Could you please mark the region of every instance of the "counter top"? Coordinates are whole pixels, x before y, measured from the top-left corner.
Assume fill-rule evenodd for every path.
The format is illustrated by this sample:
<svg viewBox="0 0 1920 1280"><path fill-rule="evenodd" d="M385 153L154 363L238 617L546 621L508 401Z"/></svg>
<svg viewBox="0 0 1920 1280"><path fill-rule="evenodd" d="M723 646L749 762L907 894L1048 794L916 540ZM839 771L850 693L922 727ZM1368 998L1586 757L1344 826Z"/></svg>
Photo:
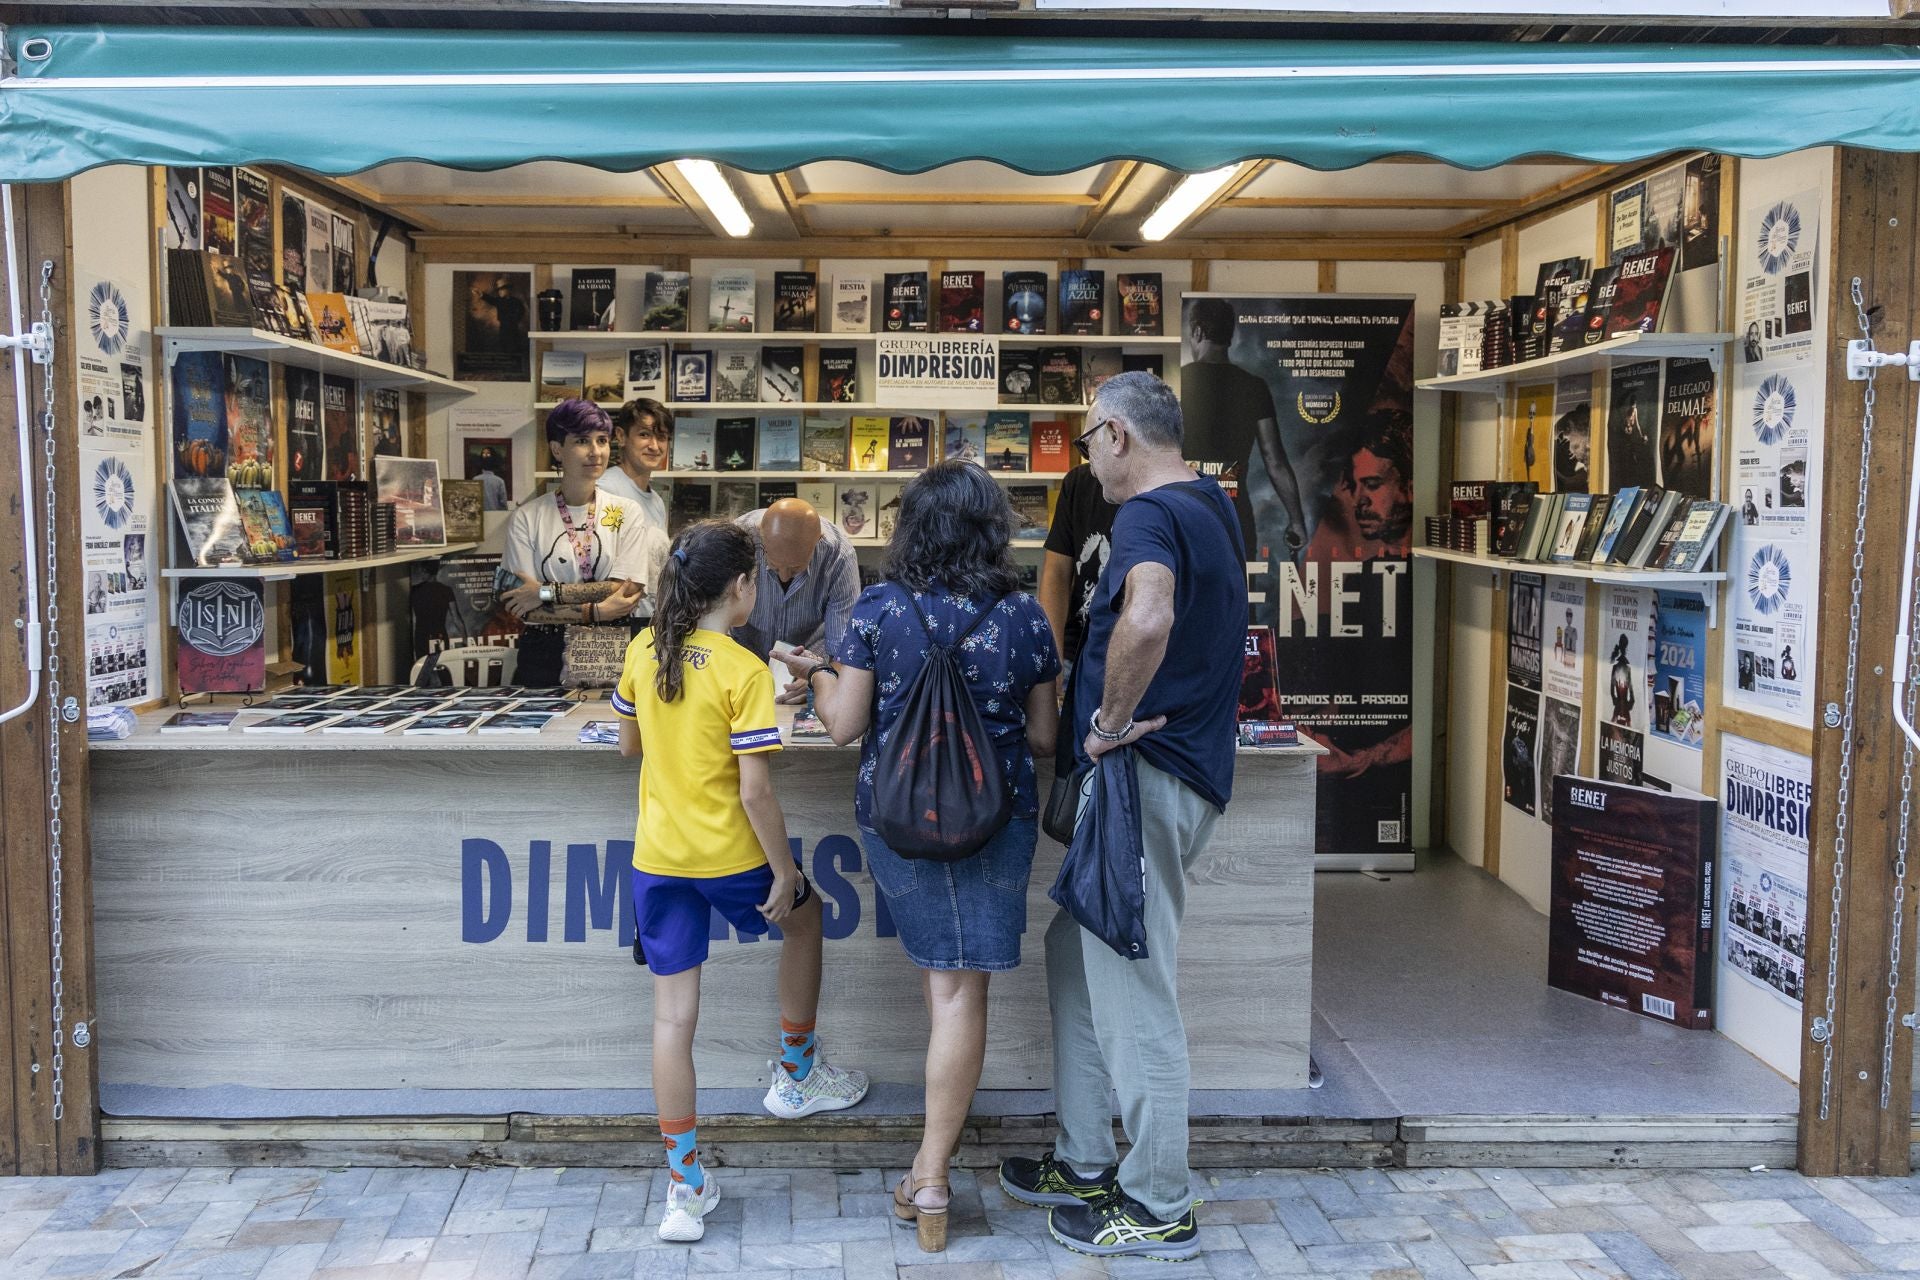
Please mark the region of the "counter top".
<svg viewBox="0 0 1920 1280"><path fill-rule="evenodd" d="M129 751L166 752L297 751L301 752L384 751L483 753L495 752L516 753L564 750L618 752L613 745L578 742L579 729L589 721L612 721L617 718L609 702L596 697L555 718L537 733L513 733L409 736L399 732L372 734L341 734L318 730L300 734L244 733L245 726L278 714L260 709L213 707L203 709L240 711L232 726L225 731L161 733L160 726L181 708L169 707L139 714L133 734L126 739L89 741L89 750L108 753ZM1237 749L1241 757L1276 758L1325 755L1327 749L1301 734L1297 746ZM854 753L856 746L836 747L828 741L789 742L794 708L778 707L778 717L784 743L793 750Z"/></svg>

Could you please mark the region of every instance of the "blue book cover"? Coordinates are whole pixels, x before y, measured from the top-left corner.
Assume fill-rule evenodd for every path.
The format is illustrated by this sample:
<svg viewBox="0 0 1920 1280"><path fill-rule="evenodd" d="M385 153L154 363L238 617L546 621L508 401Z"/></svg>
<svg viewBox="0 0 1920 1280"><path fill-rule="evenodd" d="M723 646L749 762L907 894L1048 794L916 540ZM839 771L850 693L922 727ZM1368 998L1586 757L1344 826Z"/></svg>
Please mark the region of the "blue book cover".
<svg viewBox="0 0 1920 1280"><path fill-rule="evenodd" d="M228 434L225 399L225 368L221 352L186 352L179 355L174 366L173 426L174 474L175 479L226 477Z"/></svg>
<svg viewBox="0 0 1920 1280"><path fill-rule="evenodd" d="M1607 514L1607 518L1598 542L1590 558L1590 563L1605 563L1610 560L1616 543L1633 514L1641 493L1639 486L1629 486L1618 491Z"/></svg>

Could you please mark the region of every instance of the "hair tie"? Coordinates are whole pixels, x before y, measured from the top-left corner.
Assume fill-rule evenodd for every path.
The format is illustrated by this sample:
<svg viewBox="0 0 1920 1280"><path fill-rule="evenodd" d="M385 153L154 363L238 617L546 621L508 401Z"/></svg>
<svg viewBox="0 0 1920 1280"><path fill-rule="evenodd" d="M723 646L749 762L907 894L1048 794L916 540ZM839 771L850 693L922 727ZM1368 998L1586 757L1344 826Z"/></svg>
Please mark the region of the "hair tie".
<svg viewBox="0 0 1920 1280"><path fill-rule="evenodd" d="M684 548L674 548L671 554L680 564L685 565L688 561L687 553Z"/></svg>

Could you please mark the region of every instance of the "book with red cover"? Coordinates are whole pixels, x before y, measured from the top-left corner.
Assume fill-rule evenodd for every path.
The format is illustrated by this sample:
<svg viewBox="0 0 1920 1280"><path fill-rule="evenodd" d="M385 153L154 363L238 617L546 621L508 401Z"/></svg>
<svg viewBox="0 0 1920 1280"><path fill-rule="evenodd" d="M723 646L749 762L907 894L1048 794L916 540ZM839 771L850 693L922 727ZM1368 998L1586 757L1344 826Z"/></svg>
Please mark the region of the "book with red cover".
<svg viewBox="0 0 1920 1280"><path fill-rule="evenodd" d="M1450 516L1459 519L1471 519L1488 517L1491 513L1490 481L1456 481L1451 484L1450 497Z"/></svg>
<svg viewBox="0 0 1920 1280"><path fill-rule="evenodd" d="M985 273L981 271L944 271L940 273L939 331L945 333L982 333L984 329Z"/></svg>
<svg viewBox="0 0 1920 1280"><path fill-rule="evenodd" d="M1030 439L1031 455L1029 469L1036 473L1066 473L1072 466L1071 425L1065 420L1036 419L1032 422Z"/></svg>
<svg viewBox="0 0 1920 1280"><path fill-rule="evenodd" d="M203 578L190 580L178 603L176 673L182 693L221 692L256 692L265 689L264 585L260 578Z"/></svg>
<svg viewBox="0 0 1920 1280"><path fill-rule="evenodd" d="M1613 287L1606 325L1606 336L1610 338L1627 333L1650 333L1658 330L1662 312L1672 279L1675 251L1671 246L1647 253L1624 258L1615 268L1610 282Z"/></svg>
<svg viewBox="0 0 1920 1280"><path fill-rule="evenodd" d="M1243 658L1243 673L1237 713L1237 723L1281 721L1283 717L1277 682L1277 657L1272 627L1264 625L1248 626Z"/></svg>

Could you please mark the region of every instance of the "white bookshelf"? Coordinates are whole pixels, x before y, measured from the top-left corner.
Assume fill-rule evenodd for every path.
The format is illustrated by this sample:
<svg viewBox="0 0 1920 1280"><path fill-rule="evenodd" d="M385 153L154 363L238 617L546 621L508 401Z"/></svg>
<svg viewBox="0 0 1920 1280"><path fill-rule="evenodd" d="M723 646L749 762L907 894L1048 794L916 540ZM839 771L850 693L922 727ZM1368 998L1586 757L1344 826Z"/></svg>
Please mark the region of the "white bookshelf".
<svg viewBox="0 0 1920 1280"><path fill-rule="evenodd" d="M275 365L296 367L356 380L363 389L397 389L422 393L432 398L457 398L472 395L471 387L434 373L414 369L251 328L160 326L155 332L163 342L163 353L169 368L179 354L186 352L228 352L248 355Z"/></svg>
<svg viewBox="0 0 1920 1280"><path fill-rule="evenodd" d="M663 404L675 414L712 412L724 416L794 412L842 412L896 416L909 413L929 417L939 413L1022 412L1040 416L1058 415L1062 416L1083 415L1090 409L1085 405L1068 405L984 403L972 406L931 408L867 402L668 401ZM535 401L534 411L549 411L558 406L559 401ZM622 407L620 403L594 402L609 411Z"/></svg>
<svg viewBox="0 0 1920 1280"><path fill-rule="evenodd" d="M1615 361L1677 358L1719 358L1736 335L1732 333L1629 333L1596 344L1490 370L1420 380L1415 384L1421 390L1467 393L1501 394L1519 383L1551 380L1563 376L1591 372L1608 367Z"/></svg>
<svg viewBox="0 0 1920 1280"><path fill-rule="evenodd" d="M1728 576L1723 569L1688 572L1572 562L1541 562L1455 551L1444 548L1417 546L1410 549L1413 558L1464 565L1492 571L1491 583L1497 584L1499 572L1533 573L1548 577L1589 581L1608 585L1679 590L1699 595L1706 604L1710 629L1718 626L1718 584L1725 582Z"/></svg>
<svg viewBox="0 0 1920 1280"><path fill-rule="evenodd" d="M1004 345L1100 347L1141 347L1178 346L1182 339L1177 335L1095 335L913 332L909 333L844 333L776 331L736 332L574 330L570 331L533 331L528 339L564 348L570 343L635 346L720 344L793 345L871 344L879 338L907 336L958 338L992 338Z"/></svg>
<svg viewBox="0 0 1920 1280"><path fill-rule="evenodd" d="M225 578L253 578L265 581L279 581L312 574L366 570L450 556L475 549L479 543L463 542L430 547L413 547L378 556L343 559L310 558L292 561L172 568L161 568L160 577L168 579Z"/></svg>
<svg viewBox="0 0 1920 1280"><path fill-rule="evenodd" d="M663 470L653 473L653 478L664 481L763 480L788 480L804 482L884 481L889 480L905 482L920 474L920 470L816 471L776 470ZM988 470L987 474L996 480L1011 483L1034 482L1059 482L1065 477L1065 472L1045 472ZM536 480L559 479L559 472L548 470L533 473Z"/></svg>

